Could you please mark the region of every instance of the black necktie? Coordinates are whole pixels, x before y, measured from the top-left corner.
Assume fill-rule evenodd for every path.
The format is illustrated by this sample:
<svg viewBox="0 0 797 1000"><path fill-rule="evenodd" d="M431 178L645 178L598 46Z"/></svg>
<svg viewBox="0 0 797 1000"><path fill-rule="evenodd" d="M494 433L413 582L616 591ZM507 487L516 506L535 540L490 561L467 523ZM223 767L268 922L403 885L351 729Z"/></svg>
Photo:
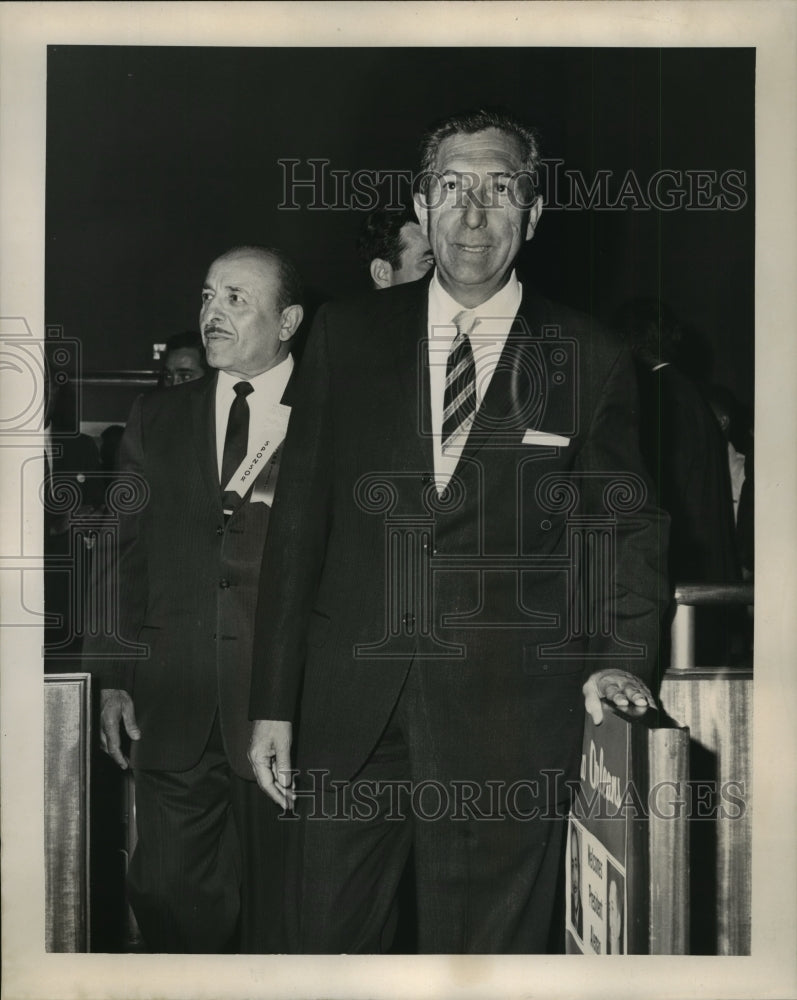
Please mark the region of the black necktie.
<svg viewBox="0 0 797 1000"><path fill-rule="evenodd" d="M240 381L233 386L236 396L230 408L225 438L222 463L221 480L221 487L223 495L223 506L227 509L234 507L240 500L240 495L233 491L225 492L226 487L234 474L245 458L247 453L250 411L246 397L254 390L248 381Z"/></svg>

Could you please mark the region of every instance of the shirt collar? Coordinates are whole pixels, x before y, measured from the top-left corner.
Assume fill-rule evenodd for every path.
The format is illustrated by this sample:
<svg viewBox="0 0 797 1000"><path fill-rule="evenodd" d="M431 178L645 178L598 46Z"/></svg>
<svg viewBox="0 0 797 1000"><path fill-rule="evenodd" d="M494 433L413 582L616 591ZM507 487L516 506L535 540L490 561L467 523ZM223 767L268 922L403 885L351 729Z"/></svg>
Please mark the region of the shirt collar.
<svg viewBox="0 0 797 1000"><path fill-rule="evenodd" d="M255 393L265 392L280 399L292 373L294 362L290 353L281 363L249 379L243 379L238 376L222 370L218 371L218 390L225 392L232 392L234 385L241 381L248 381Z"/></svg>
<svg viewBox="0 0 797 1000"><path fill-rule="evenodd" d="M522 295L522 287L513 268L509 279L504 286L491 297L471 310L480 318L514 319L519 307ZM436 269L429 285L429 321L439 324L451 324L454 318L464 307L453 298L440 284Z"/></svg>

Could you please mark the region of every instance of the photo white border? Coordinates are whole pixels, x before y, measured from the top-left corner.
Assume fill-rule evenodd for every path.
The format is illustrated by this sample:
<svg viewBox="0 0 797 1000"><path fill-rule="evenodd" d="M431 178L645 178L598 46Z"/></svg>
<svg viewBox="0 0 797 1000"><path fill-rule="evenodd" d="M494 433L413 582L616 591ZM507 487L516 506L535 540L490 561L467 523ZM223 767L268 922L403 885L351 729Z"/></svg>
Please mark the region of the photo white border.
<svg viewBox="0 0 797 1000"><path fill-rule="evenodd" d="M46 46L81 44L266 46L270 45L625 46L756 46L756 398L757 532L753 915L752 958L622 958L622 966L602 958L515 956L300 957L75 955L44 954L44 911L40 634L34 629L5 629L0 633L2 761L3 996L11 1000L203 998L238 997L400 998L571 997L751 998L780 1000L797 996L797 894L795 780L797 552L794 503L797 496L797 292L797 64L797 5L787 0L732 0L551 3L5 3L0 6L0 318L24 317L37 337L44 334L44 235ZM1 537L21 521L29 538L41 532L41 513L20 510L18 483L0 474Z"/></svg>

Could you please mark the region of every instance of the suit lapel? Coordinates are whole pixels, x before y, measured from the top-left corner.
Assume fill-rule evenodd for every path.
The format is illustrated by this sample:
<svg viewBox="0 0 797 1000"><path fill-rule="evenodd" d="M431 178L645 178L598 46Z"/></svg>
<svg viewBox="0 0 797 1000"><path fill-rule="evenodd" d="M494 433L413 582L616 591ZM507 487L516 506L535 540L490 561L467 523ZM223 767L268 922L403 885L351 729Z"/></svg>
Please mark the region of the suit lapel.
<svg viewBox="0 0 797 1000"><path fill-rule="evenodd" d="M431 410L428 365L428 278L418 282L415 294L405 308L393 314L387 322L386 341L390 346L392 375L397 389L397 402L401 415L401 426L409 428L405 438L408 448L407 459L410 465L432 472L434 463L431 433Z"/></svg>
<svg viewBox="0 0 797 1000"><path fill-rule="evenodd" d="M215 418L215 392L218 376L215 374L203 383L192 396L192 435L202 479L208 493L221 516L222 509L218 470Z"/></svg>
<svg viewBox="0 0 797 1000"><path fill-rule="evenodd" d="M525 429L531 427L539 428L545 412L548 390L544 359L539 344L541 317L537 300L534 296L524 293L520 308L514 320L486 393L480 405L461 458L474 457L491 439L501 438L508 443L514 442Z"/></svg>
<svg viewBox="0 0 797 1000"><path fill-rule="evenodd" d="M294 362L290 377L287 383L280 401L284 405L289 406L293 405L296 390L298 365L294 356Z"/></svg>

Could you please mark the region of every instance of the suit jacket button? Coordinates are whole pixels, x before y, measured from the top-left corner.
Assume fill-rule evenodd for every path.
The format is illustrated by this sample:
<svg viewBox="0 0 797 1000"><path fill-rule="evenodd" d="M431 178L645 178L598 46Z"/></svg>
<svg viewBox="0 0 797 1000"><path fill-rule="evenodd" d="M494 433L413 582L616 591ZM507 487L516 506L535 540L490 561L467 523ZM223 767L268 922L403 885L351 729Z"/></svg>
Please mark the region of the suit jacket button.
<svg viewBox="0 0 797 1000"><path fill-rule="evenodd" d="M220 536L221 535L223 535L224 531L224 527L222 526L217 526L216 530L216 534Z"/></svg>
<svg viewBox="0 0 797 1000"><path fill-rule="evenodd" d="M421 476L421 483L425 486L429 485L432 481L431 475L427 473Z"/></svg>
<svg viewBox="0 0 797 1000"><path fill-rule="evenodd" d="M220 588L225 589L229 588L230 584L230 583L226 578L222 578L219 582L219 584Z"/></svg>

